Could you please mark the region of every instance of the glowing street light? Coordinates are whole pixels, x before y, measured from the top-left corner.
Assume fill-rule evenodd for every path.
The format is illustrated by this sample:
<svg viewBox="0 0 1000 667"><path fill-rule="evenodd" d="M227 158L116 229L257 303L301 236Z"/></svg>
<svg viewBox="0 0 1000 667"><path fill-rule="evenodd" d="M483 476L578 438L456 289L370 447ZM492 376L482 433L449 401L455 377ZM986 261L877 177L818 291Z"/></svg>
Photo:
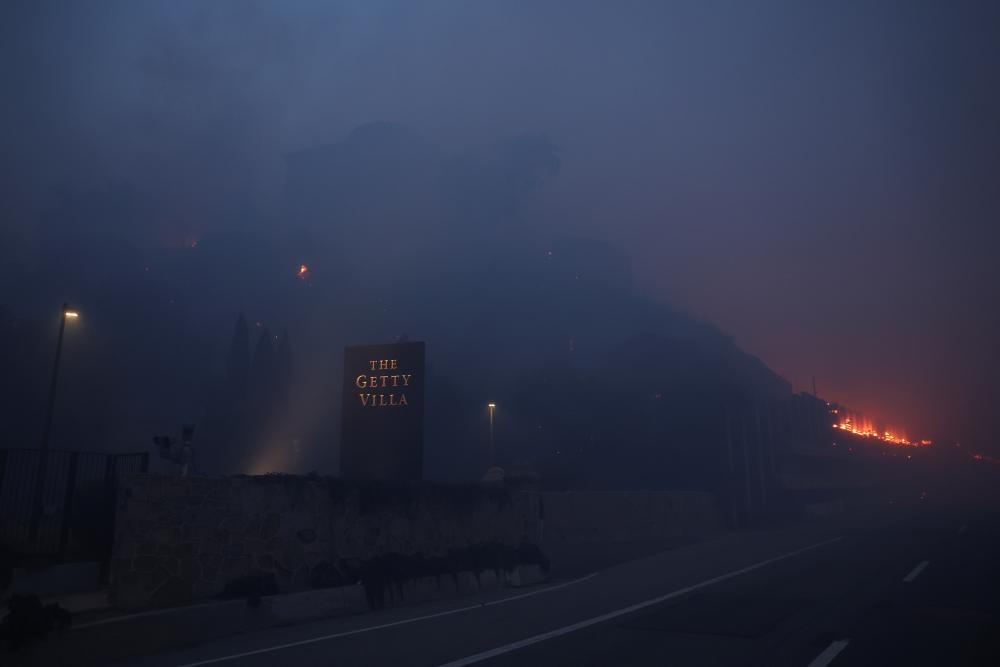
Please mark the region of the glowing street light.
<svg viewBox="0 0 1000 667"><path fill-rule="evenodd" d="M43 489L48 462L48 454L51 429L53 418L57 384L64 333L67 320L75 320L79 318L79 312L71 307L68 303L63 303L56 351L51 379L45 420L34 492L34 499L33 510L29 527L29 538L34 541L37 537L40 519L42 511Z"/></svg>

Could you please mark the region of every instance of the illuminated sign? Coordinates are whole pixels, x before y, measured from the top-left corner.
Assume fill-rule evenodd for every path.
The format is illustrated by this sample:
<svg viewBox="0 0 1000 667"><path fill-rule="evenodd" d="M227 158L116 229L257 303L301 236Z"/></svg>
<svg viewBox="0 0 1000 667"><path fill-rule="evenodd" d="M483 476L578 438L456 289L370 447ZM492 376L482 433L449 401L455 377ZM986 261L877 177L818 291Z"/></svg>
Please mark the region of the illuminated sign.
<svg viewBox="0 0 1000 667"><path fill-rule="evenodd" d="M372 479L407 480L420 479L422 468L424 389L424 342L407 342L387 345L350 346L345 348L340 474L344 477Z"/></svg>

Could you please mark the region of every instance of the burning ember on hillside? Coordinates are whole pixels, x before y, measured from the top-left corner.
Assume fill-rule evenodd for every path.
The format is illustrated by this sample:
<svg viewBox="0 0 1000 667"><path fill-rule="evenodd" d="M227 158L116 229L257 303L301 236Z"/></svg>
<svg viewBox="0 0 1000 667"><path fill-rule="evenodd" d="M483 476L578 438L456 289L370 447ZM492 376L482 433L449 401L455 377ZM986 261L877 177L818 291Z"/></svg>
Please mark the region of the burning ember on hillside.
<svg viewBox="0 0 1000 667"><path fill-rule="evenodd" d="M305 280L309 275L310 270L306 264L301 264L297 272L297 277L300 279Z"/></svg>
<svg viewBox="0 0 1000 667"><path fill-rule="evenodd" d="M836 418L832 428L851 433L855 435L879 440L888 444L904 446L926 446L933 443L929 440L910 440L904 431L887 428L880 429L875 427L873 422L861 415L853 414L838 406L831 406L830 413Z"/></svg>

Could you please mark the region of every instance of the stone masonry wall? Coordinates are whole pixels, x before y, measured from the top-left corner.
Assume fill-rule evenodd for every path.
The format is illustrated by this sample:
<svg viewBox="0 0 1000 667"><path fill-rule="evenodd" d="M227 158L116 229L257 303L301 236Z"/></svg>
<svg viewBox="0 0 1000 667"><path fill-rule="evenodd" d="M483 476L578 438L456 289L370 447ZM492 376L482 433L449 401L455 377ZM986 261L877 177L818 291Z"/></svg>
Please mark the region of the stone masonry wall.
<svg viewBox="0 0 1000 667"><path fill-rule="evenodd" d="M128 608L168 606L218 596L247 578L265 576L276 584L276 592L288 592L347 582L354 566L390 554L428 558L443 558L451 551L491 544L515 546L527 539L531 503L523 496L515 498L503 490L427 484L349 483L331 479L286 476L242 477L184 477L138 474L125 480L119 490L115 540L111 565L111 600L117 607Z"/></svg>
<svg viewBox="0 0 1000 667"><path fill-rule="evenodd" d="M650 540L717 529L719 524L714 498L708 494L676 492L564 493L512 492L502 487L352 482L326 478L273 475L257 477L184 477L145 474L126 477L119 489L110 586L111 602L121 608L158 607L188 603L224 595L241 596L295 591L356 583L365 571L376 579L387 571L398 582L400 573L429 570L437 573L482 570L509 556L521 557L524 543L536 544L543 552L548 545ZM265 579L273 589L253 588Z"/></svg>

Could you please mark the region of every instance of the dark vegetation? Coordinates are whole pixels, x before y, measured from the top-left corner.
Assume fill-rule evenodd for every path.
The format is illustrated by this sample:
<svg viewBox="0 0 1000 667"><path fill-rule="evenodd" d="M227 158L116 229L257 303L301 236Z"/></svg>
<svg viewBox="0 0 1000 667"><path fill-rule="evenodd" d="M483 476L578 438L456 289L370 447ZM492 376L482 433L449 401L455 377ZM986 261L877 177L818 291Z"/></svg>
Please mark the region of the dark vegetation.
<svg viewBox="0 0 1000 667"><path fill-rule="evenodd" d="M452 577L457 587L459 572L474 572L478 579L484 571L509 572L522 565L538 565L547 573L549 569L549 561L536 545L526 543L513 547L497 543L492 543L451 550L443 557L427 557L417 554L410 555L388 554L353 566L350 570L364 586L371 608L383 607L387 596L397 599L404 599L403 586L407 581L428 577L439 579L446 576Z"/></svg>
<svg viewBox="0 0 1000 667"><path fill-rule="evenodd" d="M451 577L457 586L459 573L472 572L478 578L487 570L501 574L525 565L538 565L544 573L549 571L549 560L536 545L528 543L512 546L496 543L489 543L450 550L442 557L429 557L419 554L405 554L392 553L362 561L339 561L333 564L323 563L317 565L310 581L311 588L327 588L361 583L364 587L369 604L373 608L382 608L388 598L399 600L404 598L404 585L409 581L433 577L440 583L442 577ZM246 598L249 605L257 606L263 596L278 593L278 587L274 573L260 571L248 574L229 581L220 597L225 598Z"/></svg>

